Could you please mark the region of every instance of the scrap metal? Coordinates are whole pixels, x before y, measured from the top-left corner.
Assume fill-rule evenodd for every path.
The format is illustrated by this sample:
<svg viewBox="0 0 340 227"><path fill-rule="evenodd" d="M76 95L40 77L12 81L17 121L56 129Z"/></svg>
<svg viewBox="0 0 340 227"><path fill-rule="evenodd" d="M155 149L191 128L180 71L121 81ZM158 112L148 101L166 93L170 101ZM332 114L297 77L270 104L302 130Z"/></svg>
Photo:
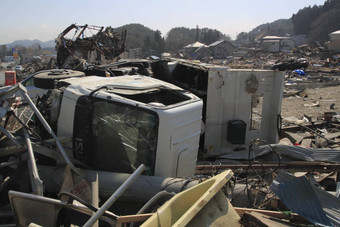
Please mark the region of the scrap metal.
<svg viewBox="0 0 340 227"><path fill-rule="evenodd" d="M339 212L338 208L340 205L340 200L334 196L323 190L314 186L310 183L306 177L295 177L287 172L281 171L277 178L273 182L270 189L276 193L279 197L287 206L291 210L295 212L304 217L311 222L316 225L325 226L339 226L340 220Z"/></svg>
<svg viewBox="0 0 340 227"><path fill-rule="evenodd" d="M101 59L102 54L106 60L112 60L116 57L120 55L125 50L126 30L123 31L121 35L116 34L112 27L107 27L104 31L104 27L93 26L87 25L81 26L74 24L72 24L63 31L56 39L57 63L58 68L77 68L85 61L87 62L91 52L96 51L98 60ZM75 31L73 38L75 39L70 39L65 36L73 30ZM90 37L85 37L86 31L89 31L92 35L94 32L98 32Z"/></svg>

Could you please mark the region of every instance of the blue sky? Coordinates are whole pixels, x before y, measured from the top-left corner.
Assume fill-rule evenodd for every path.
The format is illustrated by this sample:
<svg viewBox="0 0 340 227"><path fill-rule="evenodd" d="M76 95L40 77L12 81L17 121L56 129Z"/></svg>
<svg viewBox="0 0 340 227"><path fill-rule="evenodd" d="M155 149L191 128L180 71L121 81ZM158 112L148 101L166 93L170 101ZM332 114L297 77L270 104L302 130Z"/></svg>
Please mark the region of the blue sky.
<svg viewBox="0 0 340 227"><path fill-rule="evenodd" d="M195 28L197 24L201 28L205 27L217 29L233 38L239 33L244 31L248 32L260 24L271 22L278 19L285 19L289 18L300 9L312 5L322 5L326 0L209 0L138 0L67 0L43 0L0 0L1 17L0 22L0 44L9 43L16 40L23 39L38 39L45 41L53 39L70 24L75 23L80 25L87 24L92 25L117 27L131 23L140 23L154 30L159 29L164 36L173 27L182 27Z"/></svg>

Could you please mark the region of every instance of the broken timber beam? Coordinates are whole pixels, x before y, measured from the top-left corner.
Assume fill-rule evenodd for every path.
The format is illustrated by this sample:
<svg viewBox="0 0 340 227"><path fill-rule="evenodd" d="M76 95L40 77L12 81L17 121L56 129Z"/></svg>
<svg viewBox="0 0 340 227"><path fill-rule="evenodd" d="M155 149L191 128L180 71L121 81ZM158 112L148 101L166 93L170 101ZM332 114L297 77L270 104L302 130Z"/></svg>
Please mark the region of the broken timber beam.
<svg viewBox="0 0 340 227"><path fill-rule="evenodd" d="M245 208L233 207L240 216L246 212L256 212L269 216L280 219L291 219L295 220L306 221L303 217L295 213L292 213L288 215L284 213L278 211L262 210L257 209Z"/></svg>
<svg viewBox="0 0 340 227"><path fill-rule="evenodd" d="M117 219L116 227L121 226L126 223L143 222L153 215L153 213L149 213L145 214L129 215L119 216Z"/></svg>

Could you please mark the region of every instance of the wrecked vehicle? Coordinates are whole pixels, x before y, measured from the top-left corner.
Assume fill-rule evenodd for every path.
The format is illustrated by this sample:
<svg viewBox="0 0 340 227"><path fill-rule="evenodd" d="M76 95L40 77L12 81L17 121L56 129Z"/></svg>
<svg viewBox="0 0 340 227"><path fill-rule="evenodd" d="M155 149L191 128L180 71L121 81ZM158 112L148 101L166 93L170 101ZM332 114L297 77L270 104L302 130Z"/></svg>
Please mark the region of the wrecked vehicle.
<svg viewBox="0 0 340 227"><path fill-rule="evenodd" d="M106 28L102 27L86 25L82 26L72 24L63 31L56 39L57 65L60 68L78 69L79 70L87 67L82 64L101 62L104 60L112 60L120 55L125 49L126 30L122 31L122 34L116 34L110 26ZM88 29L92 35L91 37L85 37L85 34ZM74 31L73 37L66 37L70 35L71 31Z"/></svg>
<svg viewBox="0 0 340 227"><path fill-rule="evenodd" d="M149 61L145 59L120 59L120 60L106 64L100 65L95 65L91 64L87 66L88 67L82 71L88 76L93 75L105 77L112 77L126 75L133 75L137 74L141 75L150 76L151 73Z"/></svg>
<svg viewBox="0 0 340 227"><path fill-rule="evenodd" d="M59 80L55 89L47 89L46 93L37 99L37 106L28 96L27 89L20 84L10 87L4 87L1 91L2 105L1 109L2 119L1 126L2 138L1 149L8 152L1 152L1 197L5 196L7 191L15 189L24 192L32 192L39 196L48 193L55 196L65 189L65 182L72 182L73 194L84 196L81 192L88 189L88 181L92 182L96 175L100 178L99 193L100 198L108 198L113 190L118 190L119 186L141 163L145 163L144 175L121 200L122 204L146 202L161 191L179 192L198 183L197 179L170 178L173 176L192 176L195 170L201 122L202 101L196 96L173 85L148 77L135 75L107 78L92 76ZM20 201L28 199L27 203L33 206L35 199L43 203L53 203L61 208L68 205L59 201L29 196L12 192L19 205L18 212L26 202ZM58 138L66 138L73 140L73 148L64 149ZM17 185L26 185L30 178L32 187L23 187ZM22 142L22 129L26 142ZM76 181L79 177L87 180ZM147 191L139 193L141 188ZM86 192L84 198L89 198ZM6 199L0 199L6 204ZM133 210L139 206L132 206ZM69 177L65 175L69 171ZM29 163L27 171L27 160Z"/></svg>
<svg viewBox="0 0 340 227"><path fill-rule="evenodd" d="M280 62L277 63L272 66L272 70L276 70L276 69L280 71L291 70L301 69L306 70L307 66L308 68L309 62L305 60L307 59L300 59L294 60L296 59L292 59L288 60Z"/></svg>
<svg viewBox="0 0 340 227"><path fill-rule="evenodd" d="M49 106L43 110L51 126L57 133L58 137L73 137L74 158L97 170L126 173L131 173L141 162L146 165L148 175L181 177L193 175L197 158L198 147L197 146L200 134L201 122L202 101L194 95L168 83L151 78L137 75L105 78L92 76L59 80L56 88L47 93L36 105L41 106ZM43 103L45 99L47 103Z"/></svg>
<svg viewBox="0 0 340 227"><path fill-rule="evenodd" d="M85 73L68 69L53 69L49 70L45 70L39 71L27 77L23 80L22 79L21 83L27 90L29 97L34 98L41 97L42 95L47 93L49 89L54 89L55 85L55 83L59 80L74 77L84 77Z"/></svg>

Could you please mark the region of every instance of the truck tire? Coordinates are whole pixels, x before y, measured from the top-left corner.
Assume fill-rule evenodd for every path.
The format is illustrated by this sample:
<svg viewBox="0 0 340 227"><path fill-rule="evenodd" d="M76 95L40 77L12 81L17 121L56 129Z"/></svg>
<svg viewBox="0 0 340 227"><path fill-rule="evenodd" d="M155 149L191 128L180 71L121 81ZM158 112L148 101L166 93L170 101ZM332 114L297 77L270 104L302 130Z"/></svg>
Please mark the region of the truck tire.
<svg viewBox="0 0 340 227"><path fill-rule="evenodd" d="M37 88L48 89L53 89L55 84L56 79L57 80L70 78L75 77L84 77L85 75L83 72L65 69L53 69L55 70L46 71L38 74L34 76L34 84Z"/></svg>

